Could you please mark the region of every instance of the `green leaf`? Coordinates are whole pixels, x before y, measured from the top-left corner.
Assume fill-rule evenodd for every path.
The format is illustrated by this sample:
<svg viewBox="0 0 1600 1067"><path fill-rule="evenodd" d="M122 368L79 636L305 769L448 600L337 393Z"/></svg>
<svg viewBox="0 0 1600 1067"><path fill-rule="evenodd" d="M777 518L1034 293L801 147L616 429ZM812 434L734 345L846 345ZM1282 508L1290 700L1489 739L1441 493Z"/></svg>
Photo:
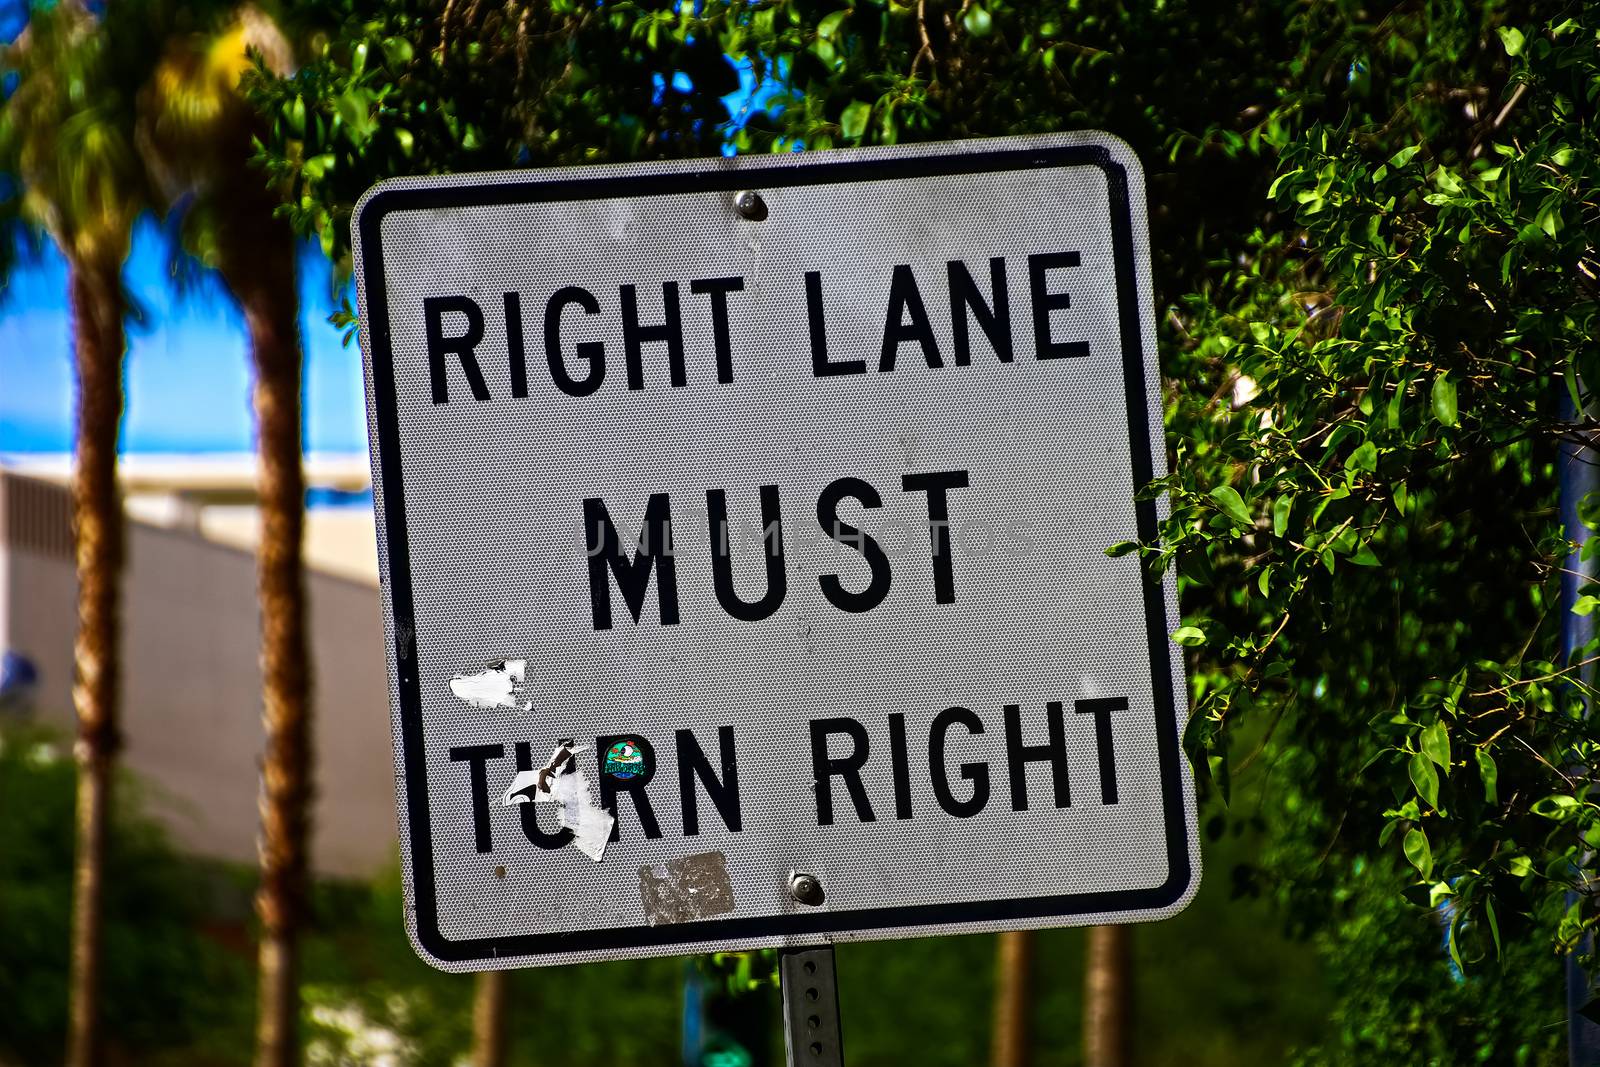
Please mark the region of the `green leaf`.
<svg viewBox="0 0 1600 1067"><path fill-rule="evenodd" d="M1300 174L1301 170L1295 169L1283 173L1276 177L1270 186L1267 194L1269 199L1275 198L1280 185L1286 181Z"/></svg>
<svg viewBox="0 0 1600 1067"><path fill-rule="evenodd" d="M1118 558L1139 549L1139 542L1135 541L1122 541L1107 547L1104 551L1107 556L1113 558Z"/></svg>
<svg viewBox="0 0 1600 1067"><path fill-rule="evenodd" d="M1447 725L1441 720L1423 729L1420 736L1420 749L1425 755L1448 774L1451 761L1450 752L1450 744Z"/></svg>
<svg viewBox="0 0 1600 1067"><path fill-rule="evenodd" d="M1377 468L1377 447L1371 440L1362 443L1357 449L1355 449L1345 462L1345 470L1375 472Z"/></svg>
<svg viewBox="0 0 1600 1067"><path fill-rule="evenodd" d="M1205 633L1197 627L1189 625L1184 625L1176 629L1172 635L1172 639L1177 643L1184 646L1195 646L1205 643Z"/></svg>
<svg viewBox="0 0 1600 1067"><path fill-rule="evenodd" d="M1410 778L1414 785L1418 794L1434 809L1438 810L1439 782L1438 775L1433 763L1426 756L1419 752L1410 757L1408 768Z"/></svg>
<svg viewBox="0 0 1600 1067"><path fill-rule="evenodd" d="M1486 749L1475 749L1475 757L1483 786L1486 802L1492 806L1498 805L1497 788L1497 767L1493 758Z"/></svg>
<svg viewBox="0 0 1600 1067"><path fill-rule="evenodd" d="M1401 414L1406 393L1412 379L1408 378L1397 383L1395 389L1386 406L1386 424L1389 429L1398 429L1401 422Z"/></svg>
<svg viewBox="0 0 1600 1067"><path fill-rule="evenodd" d="M1273 503L1273 532L1276 537L1283 538L1287 532L1295 497L1291 494L1278 497Z"/></svg>
<svg viewBox="0 0 1600 1067"><path fill-rule="evenodd" d="M1536 224L1549 236L1553 238L1557 236L1560 228L1560 218L1557 212L1548 208L1542 210L1536 219Z"/></svg>
<svg viewBox="0 0 1600 1067"><path fill-rule="evenodd" d="M1507 55L1511 57L1518 56L1523 51L1525 40L1523 33L1515 27L1497 27L1497 32L1502 42Z"/></svg>
<svg viewBox="0 0 1600 1067"><path fill-rule="evenodd" d="M307 158L302 165L302 170L306 177L313 181L319 180L328 172L334 168L336 157L330 152Z"/></svg>
<svg viewBox="0 0 1600 1067"><path fill-rule="evenodd" d="M352 143L359 147L370 137L377 124L371 113L373 98L372 94L362 89L352 88L339 96L335 102L337 113L343 121L346 132Z"/></svg>
<svg viewBox="0 0 1600 1067"><path fill-rule="evenodd" d="M1253 525L1253 519L1240 494L1233 487L1224 485L1214 488L1209 496L1227 516L1238 526L1247 527Z"/></svg>
<svg viewBox="0 0 1600 1067"><path fill-rule="evenodd" d="M1458 425L1457 394L1455 385L1444 373L1434 380L1431 392L1431 403L1434 416L1443 425L1453 427Z"/></svg>
<svg viewBox="0 0 1600 1067"><path fill-rule="evenodd" d="M860 101L854 101L845 108L841 116L841 131L845 137L854 140L858 140L864 135L867 123L871 113L871 104Z"/></svg>
<svg viewBox="0 0 1600 1067"><path fill-rule="evenodd" d="M1403 167L1412 160L1420 150L1421 145L1414 145L1399 150L1390 157L1387 164L1390 168L1397 169Z"/></svg>
<svg viewBox="0 0 1600 1067"><path fill-rule="evenodd" d="M988 11L980 5L974 5L968 11L963 21L967 30L972 36L980 38L987 37L992 33L993 27L992 17Z"/></svg>
<svg viewBox="0 0 1600 1067"><path fill-rule="evenodd" d="M1485 916L1494 942L1497 959L1503 955L1503 951L1497 919L1492 899L1485 899Z"/></svg>
<svg viewBox="0 0 1600 1067"><path fill-rule="evenodd" d="M413 46L409 40L403 37L396 37L392 36L384 39L382 46L387 60L391 66L400 67L410 62L414 53Z"/></svg>
<svg viewBox="0 0 1600 1067"><path fill-rule="evenodd" d="M820 39L831 40L835 38L843 21L852 14L851 9L846 8L831 13L823 17L817 25L817 34Z"/></svg>
<svg viewBox="0 0 1600 1067"><path fill-rule="evenodd" d="M1403 850L1407 859L1419 872L1425 880L1431 874L1433 864L1430 847L1425 832L1419 828L1409 829L1403 839Z"/></svg>
<svg viewBox="0 0 1600 1067"><path fill-rule="evenodd" d="M1555 794L1536 801L1530 806L1530 810L1535 814L1558 821L1563 819L1574 813L1578 805L1578 801L1573 796L1561 794Z"/></svg>
<svg viewBox="0 0 1600 1067"><path fill-rule="evenodd" d="M1586 616L1592 613L1595 607L1600 604L1600 599L1592 595L1584 594L1573 604L1572 613L1581 616Z"/></svg>
<svg viewBox="0 0 1600 1067"><path fill-rule="evenodd" d="M1229 805L1231 797L1231 771L1225 752L1207 755L1207 762L1208 770L1213 781L1217 785L1220 797L1225 808Z"/></svg>

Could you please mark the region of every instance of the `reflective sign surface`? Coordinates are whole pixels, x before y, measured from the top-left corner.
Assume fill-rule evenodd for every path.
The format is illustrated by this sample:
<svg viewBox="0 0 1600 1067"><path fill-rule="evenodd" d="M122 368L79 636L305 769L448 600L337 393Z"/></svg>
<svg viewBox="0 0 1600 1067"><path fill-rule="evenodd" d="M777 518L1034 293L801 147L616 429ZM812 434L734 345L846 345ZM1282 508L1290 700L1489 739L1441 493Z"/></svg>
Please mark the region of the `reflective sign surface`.
<svg viewBox="0 0 1600 1067"><path fill-rule="evenodd" d="M1183 907L1199 882L1191 778L1178 744L1184 705L1172 586L1147 581L1136 553L1109 559L1107 546L1156 535L1156 505L1134 497L1164 466L1142 174L1131 152L1115 138L1089 134L787 156L397 180L364 197L355 225L409 927L425 959L460 970L849 939L1161 918Z"/></svg>

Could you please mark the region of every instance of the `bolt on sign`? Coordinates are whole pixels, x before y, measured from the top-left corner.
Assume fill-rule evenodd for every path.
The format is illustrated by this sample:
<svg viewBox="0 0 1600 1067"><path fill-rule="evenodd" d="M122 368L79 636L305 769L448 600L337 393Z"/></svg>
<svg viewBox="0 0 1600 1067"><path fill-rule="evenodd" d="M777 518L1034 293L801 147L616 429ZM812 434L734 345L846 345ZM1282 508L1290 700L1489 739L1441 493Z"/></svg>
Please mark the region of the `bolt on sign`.
<svg viewBox="0 0 1600 1067"><path fill-rule="evenodd" d="M1093 133L894 148L384 181L361 200L354 222L408 925L419 954L446 970L469 970L857 939L1158 919L1182 909L1199 882L1192 779L1178 742L1185 711L1172 578L1152 582L1137 554L1108 558L1108 545L1156 536L1159 503L1138 494L1165 470L1144 189L1139 161L1120 140Z"/></svg>

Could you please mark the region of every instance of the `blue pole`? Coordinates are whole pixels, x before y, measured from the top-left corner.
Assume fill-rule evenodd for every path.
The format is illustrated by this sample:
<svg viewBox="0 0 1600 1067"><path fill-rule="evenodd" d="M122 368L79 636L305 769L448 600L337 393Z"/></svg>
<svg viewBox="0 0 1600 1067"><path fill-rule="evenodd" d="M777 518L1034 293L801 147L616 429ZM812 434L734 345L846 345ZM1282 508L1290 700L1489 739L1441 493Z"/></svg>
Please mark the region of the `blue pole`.
<svg viewBox="0 0 1600 1067"><path fill-rule="evenodd" d="M1600 488L1600 443L1593 434L1580 433L1563 442L1560 452L1560 514L1565 538L1578 546L1566 559L1561 581L1562 639L1562 663L1581 662L1583 651L1595 637L1597 613L1579 616L1571 611L1584 585L1596 581L1600 568L1600 558L1583 559L1582 549L1592 533L1579 514L1580 502ZM1579 964L1579 957L1594 950L1593 936L1589 936L1566 960L1569 1052L1571 1067L1597 1067L1600 1063L1600 1006L1590 975ZM1563 415L1566 422L1577 422L1577 413L1567 392L1563 390ZM1592 686L1596 674L1592 666L1579 669L1579 680Z"/></svg>
<svg viewBox="0 0 1600 1067"><path fill-rule="evenodd" d="M705 1046L704 1025L704 980L696 961L693 957L684 960L684 983L683 988L681 1061L682 1067L702 1067Z"/></svg>

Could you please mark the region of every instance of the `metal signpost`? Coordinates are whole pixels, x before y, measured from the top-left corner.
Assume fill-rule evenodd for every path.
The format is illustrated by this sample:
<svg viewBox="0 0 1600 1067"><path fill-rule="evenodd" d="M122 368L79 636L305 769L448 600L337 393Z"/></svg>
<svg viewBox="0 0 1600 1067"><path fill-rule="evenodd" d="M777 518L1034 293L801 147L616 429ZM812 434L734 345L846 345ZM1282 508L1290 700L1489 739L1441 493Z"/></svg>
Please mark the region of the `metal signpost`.
<svg viewBox="0 0 1600 1067"><path fill-rule="evenodd" d="M785 1002L833 998L831 950L834 941L1159 919L1182 909L1199 882L1192 783L1178 743L1184 708L1173 581L1151 582L1137 554L1108 558L1107 545L1156 536L1158 503L1135 497L1164 467L1144 188L1138 161L1121 141L1094 133L882 149L385 181L355 211L355 235L409 932L422 958L453 972L770 946L784 948ZM837 1057L837 1013L789 1012L790 1050L803 1063Z"/></svg>

